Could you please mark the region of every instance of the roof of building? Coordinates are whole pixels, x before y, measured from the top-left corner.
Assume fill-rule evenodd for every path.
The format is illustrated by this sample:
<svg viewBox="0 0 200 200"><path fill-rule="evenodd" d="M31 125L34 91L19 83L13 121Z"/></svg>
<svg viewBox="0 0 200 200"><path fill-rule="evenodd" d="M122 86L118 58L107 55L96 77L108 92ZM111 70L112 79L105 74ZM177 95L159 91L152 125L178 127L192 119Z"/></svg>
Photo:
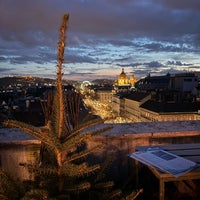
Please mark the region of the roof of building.
<svg viewBox="0 0 200 200"><path fill-rule="evenodd" d="M0 143L7 143L11 142L24 141L32 141L37 140L32 136L30 135L25 133L19 129L15 128L0 128Z"/></svg>
<svg viewBox="0 0 200 200"><path fill-rule="evenodd" d="M136 84L136 88L140 89L149 90L156 90L154 89L158 90L158 89L160 90L168 88L169 80L170 82L170 76L168 75L164 75L166 76L148 76L144 78L139 80Z"/></svg>
<svg viewBox="0 0 200 200"><path fill-rule="evenodd" d="M112 86L106 86L102 87L97 87L93 89L97 92L101 91L99 92L103 91L101 92L107 91L105 92L110 92L115 88Z"/></svg>
<svg viewBox="0 0 200 200"><path fill-rule="evenodd" d="M134 93L130 93L126 96L124 98L136 101L140 101L146 97L150 95L150 93L138 92L132 92Z"/></svg>
<svg viewBox="0 0 200 200"><path fill-rule="evenodd" d="M182 132L199 131L200 129L200 120L188 121L189 120L185 121L179 121L157 122L146 122L124 123L117 123L119 124L104 123L96 125L85 130L82 132L94 131L101 130L100 129L108 127L113 127L100 135L106 136L110 136L123 135L130 134L134 135L136 134L159 133ZM34 141L35 138L29 135L18 129L12 128L1 128L0 131L0 143L8 143L20 141Z"/></svg>
<svg viewBox="0 0 200 200"><path fill-rule="evenodd" d="M190 103L186 102L182 103L172 103L162 102L158 102L151 100L149 100L142 104L141 107L142 108L152 111L160 113L178 112L186 113L187 112L198 112L196 111L200 110L200 102L196 102Z"/></svg>
<svg viewBox="0 0 200 200"><path fill-rule="evenodd" d="M185 73L178 73L170 76L181 77L195 77L196 76L195 73L192 73L189 72Z"/></svg>
<svg viewBox="0 0 200 200"><path fill-rule="evenodd" d="M108 123L95 126L89 129L91 131L95 131L99 128L112 127L112 129L108 130L109 131L103 133L102 135L109 136L131 134L139 134L154 133L181 132L200 131L200 120L195 120L187 121L189 120L186 121L179 121L151 122L140 122L130 123L106 124ZM87 131L89 130L84 130Z"/></svg>
<svg viewBox="0 0 200 200"><path fill-rule="evenodd" d="M163 83L168 83L170 79L170 76L168 75L164 75L166 76L148 76L143 79L140 80L141 82L146 83L154 83L158 84Z"/></svg>

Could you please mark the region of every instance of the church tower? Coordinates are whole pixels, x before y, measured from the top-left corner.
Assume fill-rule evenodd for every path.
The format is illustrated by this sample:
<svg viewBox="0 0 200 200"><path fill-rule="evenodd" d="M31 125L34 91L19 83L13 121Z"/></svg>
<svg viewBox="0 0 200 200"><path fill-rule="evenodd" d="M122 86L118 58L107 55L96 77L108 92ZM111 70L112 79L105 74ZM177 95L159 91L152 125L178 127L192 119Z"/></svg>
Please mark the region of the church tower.
<svg viewBox="0 0 200 200"><path fill-rule="evenodd" d="M133 86L134 88L136 81L137 83L137 81L134 76L135 75L131 75L130 78L129 82L132 88Z"/></svg>

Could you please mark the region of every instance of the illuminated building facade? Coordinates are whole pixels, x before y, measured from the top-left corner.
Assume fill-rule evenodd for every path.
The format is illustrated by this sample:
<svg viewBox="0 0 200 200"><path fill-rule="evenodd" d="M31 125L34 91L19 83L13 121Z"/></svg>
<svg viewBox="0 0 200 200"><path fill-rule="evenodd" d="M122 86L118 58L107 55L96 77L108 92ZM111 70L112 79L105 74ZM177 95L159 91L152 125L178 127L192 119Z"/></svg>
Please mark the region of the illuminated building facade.
<svg viewBox="0 0 200 200"><path fill-rule="evenodd" d="M118 78L115 83L115 90L124 92L125 91L129 90L130 88L134 87L137 80L135 79L134 75L131 75L129 79L125 72L123 67L122 70L122 71L118 77Z"/></svg>

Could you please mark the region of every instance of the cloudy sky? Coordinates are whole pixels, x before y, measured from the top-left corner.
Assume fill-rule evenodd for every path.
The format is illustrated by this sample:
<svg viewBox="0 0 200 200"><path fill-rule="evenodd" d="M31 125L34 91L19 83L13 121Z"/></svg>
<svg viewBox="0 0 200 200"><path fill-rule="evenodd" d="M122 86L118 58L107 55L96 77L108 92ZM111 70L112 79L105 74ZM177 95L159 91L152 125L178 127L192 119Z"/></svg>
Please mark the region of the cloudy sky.
<svg viewBox="0 0 200 200"><path fill-rule="evenodd" d="M176 73L186 71L200 71L200 0L0 0L0 76L17 75L28 75L55 78L56 65L57 61L57 44L59 36L59 29L62 17L64 13L70 13L69 26L67 32L67 36L65 53L64 74L66 79L83 80L89 80L99 78L115 78L120 74L123 66L128 76L134 74L137 79L145 76L149 73L153 75L163 75L168 73Z"/></svg>

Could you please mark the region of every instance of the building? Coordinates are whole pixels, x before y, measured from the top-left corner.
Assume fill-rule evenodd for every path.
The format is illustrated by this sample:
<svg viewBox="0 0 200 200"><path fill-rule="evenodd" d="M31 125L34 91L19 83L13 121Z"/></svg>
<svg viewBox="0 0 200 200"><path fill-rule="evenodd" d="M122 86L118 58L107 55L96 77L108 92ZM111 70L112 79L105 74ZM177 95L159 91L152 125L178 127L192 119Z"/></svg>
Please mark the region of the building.
<svg viewBox="0 0 200 200"><path fill-rule="evenodd" d="M173 75L168 74L165 76L156 76L154 77L148 76L145 78L138 81L136 85L136 92L119 92L113 99L113 111L118 116L126 118L134 122L142 122L165 121L195 120L199 120L200 101L198 101L199 93L198 80L197 76L193 73L185 73L181 74L177 74Z"/></svg>
<svg viewBox="0 0 200 200"><path fill-rule="evenodd" d="M113 87L99 87L101 88L97 88L94 90L96 97L98 100L99 101L102 103L112 104L110 103L112 103L113 93Z"/></svg>
<svg viewBox="0 0 200 200"><path fill-rule="evenodd" d="M152 100L148 100L143 104L141 105L140 110L140 120L143 122L163 121L178 121L189 120L187 121L194 120L199 120L199 116L198 111L200 107L200 102L185 102L181 103L169 102L156 102Z"/></svg>
<svg viewBox="0 0 200 200"><path fill-rule="evenodd" d="M115 86L115 90L119 92L123 92L127 91L133 87L135 87L135 84L137 81L134 76L135 75L131 75L129 79L124 70L124 68L122 68L122 72L121 73L118 77L118 78L115 83L114 86Z"/></svg>
<svg viewBox="0 0 200 200"><path fill-rule="evenodd" d="M147 101L151 99L151 94L149 93L133 92L135 93L131 93L125 97L124 98L124 108L123 112L121 112L125 118L127 118L134 122L140 122L141 120L141 111L140 106L146 102Z"/></svg>
<svg viewBox="0 0 200 200"><path fill-rule="evenodd" d="M112 100L112 110L116 117L118 117L123 116L122 111L123 113L124 107L124 95L126 94L121 93L117 93L113 95Z"/></svg>
<svg viewBox="0 0 200 200"><path fill-rule="evenodd" d="M189 101L195 101L199 96L198 80L198 76L193 73L180 73L178 74L168 74L164 76L150 76L150 75L138 81L135 85L137 91L146 92L155 92L160 101L172 101L176 102Z"/></svg>
<svg viewBox="0 0 200 200"><path fill-rule="evenodd" d="M135 87L136 87L138 91L148 92L155 91L163 91L168 89L169 87L170 79L170 75L168 74L164 76L152 76L148 75L148 76L144 78L139 80L136 84Z"/></svg>
<svg viewBox="0 0 200 200"><path fill-rule="evenodd" d="M178 95L179 96L175 95L178 97L179 101L190 101L188 102L196 101L200 96L198 85L198 77L193 73L181 73L183 74L179 74L171 75L170 77L169 90L174 93L177 93Z"/></svg>
<svg viewBox="0 0 200 200"><path fill-rule="evenodd" d="M183 73L179 74L175 74L170 76L170 80L169 87L170 90L176 90L178 91L187 93L192 91L192 90L198 86L198 77L193 73Z"/></svg>

